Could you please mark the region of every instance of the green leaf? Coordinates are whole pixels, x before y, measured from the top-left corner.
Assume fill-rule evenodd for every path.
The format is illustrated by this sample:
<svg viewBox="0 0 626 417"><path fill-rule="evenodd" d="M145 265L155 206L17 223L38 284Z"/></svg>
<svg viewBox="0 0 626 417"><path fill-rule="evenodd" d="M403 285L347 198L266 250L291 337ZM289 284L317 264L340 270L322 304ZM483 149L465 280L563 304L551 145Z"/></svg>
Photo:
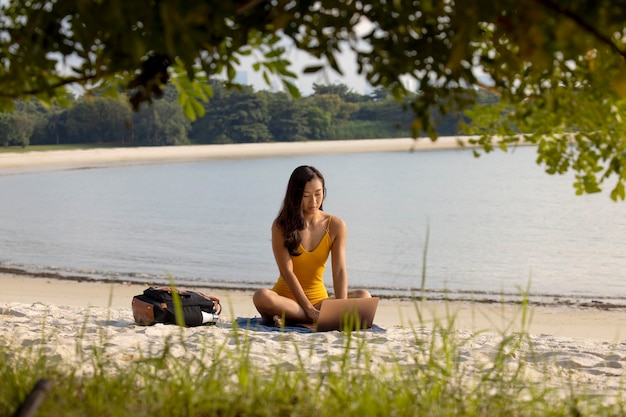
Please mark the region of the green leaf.
<svg viewBox="0 0 626 417"><path fill-rule="evenodd" d="M320 71L324 68L323 65L316 65L312 66L308 66L303 69L303 73L309 74L312 73L316 73Z"/></svg>
<svg viewBox="0 0 626 417"><path fill-rule="evenodd" d="M194 107L192 103L192 100L187 100L183 105L183 111L187 119L194 121L196 120L196 115Z"/></svg>
<svg viewBox="0 0 626 417"><path fill-rule="evenodd" d="M236 76L236 70L233 66L229 65L228 64L227 71L227 76L229 80L233 80Z"/></svg>
<svg viewBox="0 0 626 417"><path fill-rule="evenodd" d="M422 124L421 120L416 118L412 121L411 126L411 130L413 138L415 138L419 137L422 128Z"/></svg>
<svg viewBox="0 0 626 417"><path fill-rule="evenodd" d="M584 191L588 194L601 192L601 190L598 185L595 176L594 176L590 174L586 174L588 175L584 175L583 180Z"/></svg>
<svg viewBox="0 0 626 417"><path fill-rule="evenodd" d="M611 192L611 199L615 201L622 200L622 201L626 199L626 192L624 184L621 179L620 179L613 190Z"/></svg>
<svg viewBox="0 0 626 417"><path fill-rule="evenodd" d="M211 85L207 83L199 83L200 88L201 88L208 98L209 98L213 97L214 93L213 89Z"/></svg>
<svg viewBox="0 0 626 417"><path fill-rule="evenodd" d="M117 85L111 83L107 83L104 88L100 91L102 97L106 97L115 99L119 98L119 89Z"/></svg>
<svg viewBox="0 0 626 417"><path fill-rule="evenodd" d="M61 106L65 107L69 107L74 103L65 95L61 96L56 97L55 101Z"/></svg>
<svg viewBox="0 0 626 417"><path fill-rule="evenodd" d="M292 83L288 81L284 80L283 84L288 90L291 96L295 98L300 98L301 94L298 88Z"/></svg>
<svg viewBox="0 0 626 417"><path fill-rule="evenodd" d="M179 94L177 98L177 102L184 108L188 101L188 95L184 92L179 92Z"/></svg>
<svg viewBox="0 0 626 417"><path fill-rule="evenodd" d="M205 114L206 110L204 106L203 106L201 102L195 99L191 99L190 101L194 110L196 116L199 117L203 117ZM189 120L195 121L197 117L193 117L195 118Z"/></svg>
<svg viewBox="0 0 626 417"><path fill-rule="evenodd" d="M284 49L280 48L278 49L273 49L265 53L264 56L266 59L271 60L271 59L281 57L284 53Z"/></svg>
<svg viewBox="0 0 626 417"><path fill-rule="evenodd" d="M281 39L280 37L273 34L270 36L265 38L265 43L266 41L267 45L272 46L278 43Z"/></svg>
<svg viewBox="0 0 626 417"><path fill-rule="evenodd" d="M297 79L297 75L294 73L286 69L283 70L279 72L279 74L285 77L291 78L293 79Z"/></svg>

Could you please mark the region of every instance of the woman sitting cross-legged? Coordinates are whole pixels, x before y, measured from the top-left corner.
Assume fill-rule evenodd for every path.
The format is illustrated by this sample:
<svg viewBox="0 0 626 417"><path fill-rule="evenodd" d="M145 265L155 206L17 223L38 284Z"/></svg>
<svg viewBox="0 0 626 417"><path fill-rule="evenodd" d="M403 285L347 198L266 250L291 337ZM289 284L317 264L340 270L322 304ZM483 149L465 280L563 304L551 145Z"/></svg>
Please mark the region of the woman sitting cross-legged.
<svg viewBox="0 0 626 417"><path fill-rule="evenodd" d="M348 282L345 251L347 230L343 220L323 211L323 203L326 193L324 176L315 168L310 166L300 166L293 171L289 180L282 207L272 226L272 248L280 276L272 289L267 288L259 289L254 293L253 301L265 324L269 325L282 326L284 322L309 324L317 322L321 305L329 296L323 281L323 277L327 259L331 255L334 298L367 298L372 297L367 290L357 290L348 292Z"/></svg>

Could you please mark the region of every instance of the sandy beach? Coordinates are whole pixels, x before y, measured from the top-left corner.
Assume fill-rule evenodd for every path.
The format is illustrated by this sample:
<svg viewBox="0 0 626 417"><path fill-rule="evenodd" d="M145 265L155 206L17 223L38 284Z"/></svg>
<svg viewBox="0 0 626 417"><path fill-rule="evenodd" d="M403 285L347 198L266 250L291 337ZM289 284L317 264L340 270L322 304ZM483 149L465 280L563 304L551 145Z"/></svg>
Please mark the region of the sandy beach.
<svg viewBox="0 0 626 417"><path fill-rule="evenodd" d="M410 138L324 141L266 143L211 145L179 146L173 147L109 148L82 150L38 151L19 153L0 153L0 174L8 174L50 170L84 169L131 165L192 162L226 159L238 159L303 155L375 152L400 152L438 150L459 148L460 142L469 147L468 137L441 137L435 143L426 137L415 140Z"/></svg>
<svg viewBox="0 0 626 417"><path fill-rule="evenodd" d="M132 297L143 292L146 287L134 284L83 282L4 274L0 276L0 344L11 349L40 348L59 361L83 368L88 373L95 346L105 344L107 357L121 367L148 354L157 355L167 348L178 358L205 355L206 345L236 347L235 341L242 337L251 342L250 357L259 366L292 366L304 352L308 352L307 364L310 372L315 372L332 357L342 357L345 349L343 333L336 331L318 333L278 332L242 328L236 323L258 317L251 300L252 292L199 289L205 293L220 298L223 311L216 325L180 329L176 326L159 324L147 327L135 325L131 308ZM528 377L537 380L554 378L565 386L571 384L583 390L613 397L621 392L626 366L626 330L623 323L624 311L563 306L559 307L530 306L526 320L521 306L464 302L425 301L421 302L382 298L375 319L375 330L359 332L358 336L371 352L376 362L371 366L384 368L390 363L411 366L424 354L416 340L429 341L443 329L453 332L460 359L469 372L480 373L497 354L505 337L518 334L528 335L524 344L509 353L511 371L523 366ZM171 346L171 342L182 335L185 344ZM359 354L355 349L353 353L356 362Z"/></svg>
<svg viewBox="0 0 626 417"><path fill-rule="evenodd" d="M454 327L459 330L478 332L488 331L497 333L526 331L534 335L545 335L583 339L592 339L610 342L626 341L626 311L619 309L604 310L596 308L585 308L573 306L529 306L527 323L522 323L522 307L514 304L484 303L474 303L466 301L416 301L382 298L376 316L375 324L387 328L410 327L454 318ZM0 307L10 308L14 303L24 306L39 304L51 307L62 306L79 310L91 308L119 310L120 314L125 314L128 320L132 321L131 301L133 296L142 293L148 286L127 283L80 282L73 280L50 279L23 275L0 274ZM222 301L223 309L222 317L226 322L240 317L259 317L251 300L252 291L228 290L184 287L218 297Z"/></svg>
<svg viewBox="0 0 626 417"><path fill-rule="evenodd" d="M235 333L244 333L252 343L251 357L263 366L278 363L288 366L298 358L297 347L307 351L309 365L314 372L324 358L340 355L345 348L340 342L344 336L339 332L316 333L274 332L237 328L237 319L258 317L249 291L201 290L222 300L223 312L217 325L181 329L169 325L139 326L134 323L131 308L132 297L144 291L145 286L127 283L82 282L0 273L0 346L17 350L29 347L42 347L50 355L64 362L77 364L93 353L93 346L106 345L106 354L121 366L148 353L159 354L172 337L182 332L185 346L175 346L172 351L175 356L201 355L209 339L212 345L230 346ZM560 376L591 391L606 394L621 392L626 365L626 329L624 308L605 309L576 306L551 306L531 305L526 312L517 304L429 301L421 302L393 299L382 299L374 321L380 331L363 331L359 335L373 352L375 366L383 367L389 362L413 364L419 357L417 339L429 340L442 327L453 332L459 342L459 357L468 369L478 372L495 356L504 335L527 333L530 343L509 354L512 368L524 365L531 378ZM0 154L0 173L23 173L36 170L93 168L128 164L159 163L226 158L276 156L300 153L388 151L410 150L414 146L430 149L458 146L455 138L449 138L437 144L409 139L323 143L279 144L137 149L118 149Z"/></svg>

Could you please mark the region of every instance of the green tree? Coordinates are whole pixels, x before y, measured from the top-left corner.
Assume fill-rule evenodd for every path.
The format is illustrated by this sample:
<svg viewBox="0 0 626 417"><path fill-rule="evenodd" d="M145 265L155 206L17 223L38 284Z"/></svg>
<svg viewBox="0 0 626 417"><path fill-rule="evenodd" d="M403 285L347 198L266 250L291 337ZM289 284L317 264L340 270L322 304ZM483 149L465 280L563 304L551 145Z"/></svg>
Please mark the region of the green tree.
<svg viewBox="0 0 626 417"><path fill-rule="evenodd" d="M229 90L219 83L213 83L214 96L205 106L206 110L204 116L194 122L190 136L194 143L242 143L269 142L274 140L268 127L271 117L268 110L267 103L249 87L238 89Z"/></svg>
<svg viewBox="0 0 626 417"><path fill-rule="evenodd" d="M273 93L267 95L268 99L268 108L271 119L269 123L269 129L276 141L303 141L310 137L311 130L309 124L305 107L302 102L294 100L285 93Z"/></svg>
<svg viewBox="0 0 626 417"><path fill-rule="evenodd" d="M375 101L383 100L389 98L391 95L389 90L383 87L378 86L380 87L375 88L370 95L371 99Z"/></svg>
<svg viewBox="0 0 626 417"><path fill-rule="evenodd" d="M31 145L45 145L54 144L58 145L67 141L67 128L66 130L68 110L57 106L52 106L46 117L41 120L37 125L31 139Z"/></svg>
<svg viewBox="0 0 626 417"><path fill-rule="evenodd" d="M184 145L189 143L188 134L191 129L191 122L185 117L181 108L177 103L165 100L155 101L151 106L144 108L134 115L132 124L133 142L138 145L157 146L165 146Z"/></svg>
<svg viewBox="0 0 626 417"><path fill-rule="evenodd" d="M131 116L131 111L128 105L121 101L109 98L97 97L84 97L68 110L66 125L68 140L72 143L125 143L130 132L128 128Z"/></svg>
<svg viewBox="0 0 626 417"><path fill-rule="evenodd" d="M356 103L370 100L367 96L364 96L353 91L350 87L345 84L340 83L332 84L319 84L315 83L317 84L313 84L313 90L315 95L332 94L339 96L343 101L351 103Z"/></svg>
<svg viewBox="0 0 626 417"><path fill-rule="evenodd" d="M305 112L310 131L309 135L310 139L329 139L331 130L332 120L332 115L318 107L310 104L308 100L305 104Z"/></svg>
<svg viewBox="0 0 626 417"><path fill-rule="evenodd" d="M4 147L13 146L20 146L25 147L29 145L29 139L35 127L36 121L35 117L28 113L20 111L9 113L6 112L0 113L0 142Z"/></svg>
<svg viewBox="0 0 626 417"><path fill-rule="evenodd" d="M269 84L271 77L278 77L294 97L299 95L294 83L296 76L288 59L292 47L318 58L325 65L312 65L306 72L322 71L329 67L341 74L340 53L351 49L359 72L373 88L386 87L399 103L409 94L403 83L408 79L420 88L410 103L415 119L411 126L414 136L426 131L434 141L439 115L454 114L470 108L477 100L476 90L467 87L481 86L501 96L497 105L473 107L466 133L481 135L476 141L486 152L523 141L537 145L538 161L551 173L575 172L577 192L597 192L609 178L613 179L612 199L626 198L626 127L622 121L626 116L626 38L624 31L626 0L573 0L565 3L554 0L469 0L461 2L421 0L365 1L339 0L238 0L230 2L207 0L171 2L101 2L90 0L59 0L52 2L18 0L1 3L0 35L0 108L11 108L14 98L34 95L42 100L66 100L64 86L76 83L88 90L98 88L113 96L127 90L134 109L163 95L163 84L171 83L177 87L181 105L191 121L203 115L212 90L204 81L223 75L230 84L234 79L241 56L254 56L253 68L261 72Z"/></svg>
<svg viewBox="0 0 626 417"><path fill-rule="evenodd" d="M413 115L407 108L400 105L392 97L388 97L387 99L365 103L361 105L358 111L353 114L353 119L358 120L374 120L383 121L399 128L401 127L408 131L410 131L411 122L413 121Z"/></svg>
<svg viewBox="0 0 626 417"><path fill-rule="evenodd" d="M32 130L25 144L28 145L40 143L38 142L39 136L45 129L45 125L47 124L51 114L57 106L52 106L49 108L44 106L38 101L34 99L27 100L19 100L15 102L15 108L17 111L28 115L31 119L34 125Z"/></svg>

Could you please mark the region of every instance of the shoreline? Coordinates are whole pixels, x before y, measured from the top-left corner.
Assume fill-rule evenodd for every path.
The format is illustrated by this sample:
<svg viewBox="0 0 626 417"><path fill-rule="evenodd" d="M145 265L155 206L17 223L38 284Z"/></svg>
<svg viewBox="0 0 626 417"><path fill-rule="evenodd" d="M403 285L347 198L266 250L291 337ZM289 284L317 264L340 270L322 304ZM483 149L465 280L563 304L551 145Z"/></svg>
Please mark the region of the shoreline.
<svg viewBox="0 0 626 417"><path fill-rule="evenodd" d="M561 307L568 307L593 310L620 311L626 313L626 298L594 295L589 295L530 293L526 295L519 293L505 293L493 291L449 290L440 290L429 288L424 289L423 294L419 288L412 288L402 289L398 288L370 287L372 294L378 298L407 302L425 301L434 302L444 302L520 306L524 304L529 306L550 308ZM4 266L0 264L0 276L7 275L50 280L83 283L108 284L120 284L142 286L165 286L169 285L166 281L136 280L131 277L124 279L103 276L99 277L45 271L39 272L30 270ZM260 283L256 286L233 283L216 283L186 282L176 282L179 287L194 288L200 291L213 290L232 292L252 292L259 286L267 286L273 283Z"/></svg>
<svg viewBox="0 0 626 417"><path fill-rule="evenodd" d="M63 170L89 169L113 167L170 163L183 163L235 159L244 159L282 157L305 155L338 154L380 152L409 152L473 148L467 141L472 137L453 136L439 138L434 143L428 138L408 138L370 139L318 141L231 144L148 147L108 148L66 150L32 151L21 153L0 153L0 175Z"/></svg>
<svg viewBox="0 0 626 417"><path fill-rule="evenodd" d="M525 307L519 304L457 300L413 300L397 298L381 298L374 324L390 329L429 325L449 321L454 329L475 332L526 332L532 335L545 335L583 339L594 339L612 342L626 339L626 323L624 319L624 309L602 309L577 305L545 305L531 304ZM0 287L4 288L0 295L0 311L10 309L13 304L41 304L46 306L79 309L94 307L119 310L132 322L131 300L134 295L140 294L151 285L126 282L111 282L79 281L0 273ZM259 317L252 301L253 290L240 290L185 286L180 288L195 290L218 297L222 302L224 320L231 321L241 317L248 318Z"/></svg>

